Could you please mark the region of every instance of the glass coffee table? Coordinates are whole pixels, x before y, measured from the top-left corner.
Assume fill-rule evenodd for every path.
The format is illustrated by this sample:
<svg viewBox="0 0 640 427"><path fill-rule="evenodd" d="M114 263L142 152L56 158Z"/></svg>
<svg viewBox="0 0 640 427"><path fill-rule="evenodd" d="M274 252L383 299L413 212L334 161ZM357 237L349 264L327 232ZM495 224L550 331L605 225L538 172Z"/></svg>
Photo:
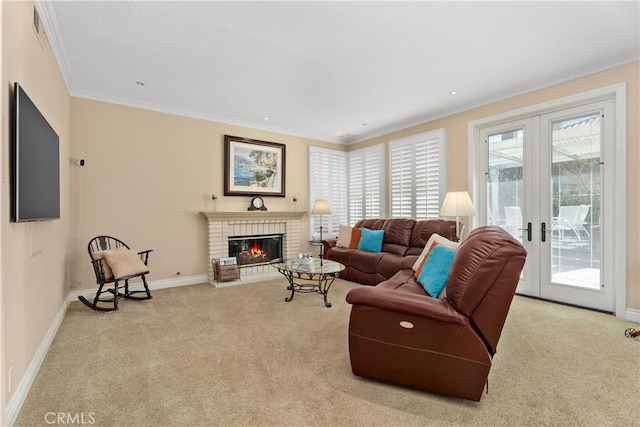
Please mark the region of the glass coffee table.
<svg viewBox="0 0 640 427"><path fill-rule="evenodd" d="M270 264L286 277L289 283L287 290L291 290L291 295L284 300L290 302L293 298L296 292L303 293L309 293L314 292L323 295L324 299L324 303L326 307L331 307L331 303L327 301L327 295L330 287L341 271L345 269L345 266L338 262L327 260L322 260L322 266L320 259L313 259L312 263L308 265L301 264L294 260L272 263Z"/></svg>

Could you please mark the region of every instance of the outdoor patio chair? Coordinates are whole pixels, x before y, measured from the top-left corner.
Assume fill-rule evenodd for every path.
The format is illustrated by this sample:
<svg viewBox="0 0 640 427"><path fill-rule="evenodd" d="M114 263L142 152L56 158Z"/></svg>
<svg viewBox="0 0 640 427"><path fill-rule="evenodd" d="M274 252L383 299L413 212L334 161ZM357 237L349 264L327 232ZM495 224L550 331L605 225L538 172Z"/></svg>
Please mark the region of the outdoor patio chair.
<svg viewBox="0 0 640 427"><path fill-rule="evenodd" d="M580 241L586 236L587 240L590 238L590 234L585 225L587 224L585 221L590 209L590 205L571 205L567 206L560 206L558 217L553 219L553 228L559 231L561 240L565 238L564 233L566 231L570 231L574 234L576 239Z"/></svg>

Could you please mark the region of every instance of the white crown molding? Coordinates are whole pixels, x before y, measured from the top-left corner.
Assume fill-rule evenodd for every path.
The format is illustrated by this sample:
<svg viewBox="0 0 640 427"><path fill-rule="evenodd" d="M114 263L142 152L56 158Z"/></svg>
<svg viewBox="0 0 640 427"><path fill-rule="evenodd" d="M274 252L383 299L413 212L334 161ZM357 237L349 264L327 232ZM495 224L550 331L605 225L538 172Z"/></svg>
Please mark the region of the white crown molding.
<svg viewBox="0 0 640 427"><path fill-rule="evenodd" d="M48 41L66 87L69 94L73 93L74 87L70 68L66 60L67 56L65 52L64 46L53 7L53 1L34 0L34 4L44 26Z"/></svg>
<svg viewBox="0 0 640 427"><path fill-rule="evenodd" d="M408 128L430 122L502 101L511 98L540 90L570 81L612 69L635 63L640 61L640 55L634 53L607 64L601 64L595 67L591 67L558 76L545 80L539 81L533 84L511 90L495 97L490 97L474 102L461 105L453 109L445 110L432 115L428 115L402 121L380 129L374 132L356 136L353 140L349 141L346 145L351 145L355 144L388 134L404 130Z"/></svg>
<svg viewBox="0 0 640 427"><path fill-rule="evenodd" d="M191 118L259 130L327 142L343 145L346 145L336 137L325 135L312 134L290 129L273 126L269 126L255 122L251 122L190 110L171 107L167 106L123 97L119 97L101 93L83 90L75 90L69 94L75 97L126 106Z"/></svg>

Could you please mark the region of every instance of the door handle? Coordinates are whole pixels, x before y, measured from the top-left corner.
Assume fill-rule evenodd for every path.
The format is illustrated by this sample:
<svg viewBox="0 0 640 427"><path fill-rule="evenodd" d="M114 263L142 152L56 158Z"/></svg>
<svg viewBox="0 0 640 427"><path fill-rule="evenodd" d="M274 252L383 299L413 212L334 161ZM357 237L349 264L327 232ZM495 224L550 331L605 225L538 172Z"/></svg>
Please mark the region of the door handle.
<svg viewBox="0 0 640 427"><path fill-rule="evenodd" d="M546 228L546 224L547 223L543 222L541 224L541 240L542 242L546 242L546 232L547 232Z"/></svg>
<svg viewBox="0 0 640 427"><path fill-rule="evenodd" d="M527 239L528 241L532 241L532 223L530 222L527 223L527 228L522 228L519 230L523 231L527 231Z"/></svg>

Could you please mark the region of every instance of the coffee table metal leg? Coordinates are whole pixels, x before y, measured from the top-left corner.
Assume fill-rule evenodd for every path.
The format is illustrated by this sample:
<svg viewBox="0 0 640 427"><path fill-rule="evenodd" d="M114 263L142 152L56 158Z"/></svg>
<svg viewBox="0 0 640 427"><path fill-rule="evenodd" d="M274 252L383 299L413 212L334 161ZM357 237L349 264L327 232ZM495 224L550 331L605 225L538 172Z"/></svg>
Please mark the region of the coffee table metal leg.
<svg viewBox="0 0 640 427"><path fill-rule="evenodd" d="M324 298L324 302L325 306L329 308L332 306L331 302L328 302L327 298L329 289L337 276L330 274L325 274L320 277L319 283L319 289Z"/></svg>
<svg viewBox="0 0 640 427"><path fill-rule="evenodd" d="M289 302L293 299L295 292L295 285L293 275L294 274L286 272L288 273L283 273L287 279L289 283L289 285L286 290L291 290L291 294L290 296L285 298L285 302Z"/></svg>
<svg viewBox="0 0 640 427"><path fill-rule="evenodd" d="M325 306L329 308L332 307L332 303L328 301L328 293L331 286L338 274L321 274L317 275L317 285L311 285L295 284L295 276L293 272L285 271L279 271L284 275L289 283L286 289L291 291L291 294L285 298L285 302L290 302L293 298L296 292L296 291L305 293L314 292L323 295ZM299 273L297 278L313 282L316 278L314 274L310 274L309 277L303 279Z"/></svg>

